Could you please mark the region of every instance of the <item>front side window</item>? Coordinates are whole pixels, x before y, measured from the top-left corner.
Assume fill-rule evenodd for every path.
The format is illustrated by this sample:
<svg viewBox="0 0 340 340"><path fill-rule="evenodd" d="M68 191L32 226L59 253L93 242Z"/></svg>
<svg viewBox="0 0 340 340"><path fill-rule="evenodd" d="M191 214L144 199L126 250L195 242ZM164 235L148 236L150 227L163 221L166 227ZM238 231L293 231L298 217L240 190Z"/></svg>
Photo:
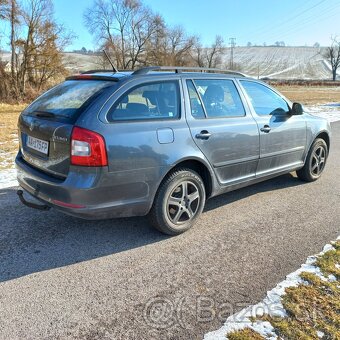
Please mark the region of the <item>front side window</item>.
<svg viewBox="0 0 340 340"><path fill-rule="evenodd" d="M247 94L255 111L259 115L268 115L283 114L291 111L286 101L281 97L269 88L264 85L254 82L241 80L241 83Z"/></svg>
<svg viewBox="0 0 340 340"><path fill-rule="evenodd" d="M202 99L203 105L207 118L239 117L245 115L245 111L240 97L235 85L232 80L218 79L200 79L194 80L195 90L192 85L188 87L191 105L192 115L196 118L202 118L201 109L198 107L202 104L200 99ZM192 94L197 90L199 94Z"/></svg>
<svg viewBox="0 0 340 340"><path fill-rule="evenodd" d="M140 85L134 88L120 98L109 111L107 118L109 122L115 121L159 119L178 119L180 115L179 85L177 81L169 81L165 82L157 82Z"/></svg>

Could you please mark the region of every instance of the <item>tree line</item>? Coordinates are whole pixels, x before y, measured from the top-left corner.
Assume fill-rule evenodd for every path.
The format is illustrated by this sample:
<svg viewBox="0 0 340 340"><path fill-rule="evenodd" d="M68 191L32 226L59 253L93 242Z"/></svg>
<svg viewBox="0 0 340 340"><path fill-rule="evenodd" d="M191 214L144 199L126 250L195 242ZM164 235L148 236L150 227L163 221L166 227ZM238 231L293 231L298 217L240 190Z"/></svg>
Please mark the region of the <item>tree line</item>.
<svg viewBox="0 0 340 340"><path fill-rule="evenodd" d="M100 43L100 48L106 50L110 55L119 69L134 69L138 66L155 65L165 65L215 67L222 65L222 57L225 47L222 36L216 36L215 40L211 46L203 46L199 36L188 35L182 26L168 26L161 15L155 13L141 1L137 0L94 0L93 5L84 12L84 22L90 33L94 35Z"/></svg>
<svg viewBox="0 0 340 340"><path fill-rule="evenodd" d="M204 67L223 67L223 56L226 52L226 46L222 37L217 35L213 43L209 46L203 45L199 36L188 34L182 26L171 26L166 23L163 17L144 4L142 0L93 0L92 5L83 13L84 24L97 42L98 51L106 50L118 69L134 69L142 66L155 65L195 66ZM52 0L0 0L0 27L9 26L8 35L3 37L2 45L7 44L10 50L10 62L6 63L0 60L0 100L30 100L47 88L64 78L67 73L62 58L62 53L65 47L76 37L64 27L58 23L54 16ZM331 65L334 81L340 62L340 44L335 38L332 44L326 51L325 56ZM99 61L98 68L110 68L107 58L102 57Z"/></svg>
<svg viewBox="0 0 340 340"><path fill-rule="evenodd" d="M8 70L3 60L0 64L0 74L1 78L0 87L0 99L16 98L18 100L22 100L28 97L34 97L40 92L45 89L47 85L61 79L66 73L62 60L62 56L61 52L71 39L71 35L66 32L63 26L57 23L53 16L53 4L51 0L28 0L20 2L16 0L0 0L0 24L7 22L9 27L9 35L7 38L11 56Z"/></svg>
<svg viewBox="0 0 340 340"><path fill-rule="evenodd" d="M152 65L162 65L218 67L222 65L222 57L225 46L222 37L217 36L213 44L208 49L203 46L198 36L188 35L181 26L168 26L161 15L155 13L140 0L94 0L93 4L84 12L84 24L98 42L98 51L105 49L112 59L118 69L134 69L141 66ZM10 62L6 63L0 60L0 100L8 100L12 98L19 100L30 100L42 91L64 78L67 73L62 58L63 49L76 37L54 19L52 0L0 0L0 24L5 23L10 27L8 36L3 38L3 42L9 46L11 55ZM108 62L104 57L99 60L99 68L109 68Z"/></svg>

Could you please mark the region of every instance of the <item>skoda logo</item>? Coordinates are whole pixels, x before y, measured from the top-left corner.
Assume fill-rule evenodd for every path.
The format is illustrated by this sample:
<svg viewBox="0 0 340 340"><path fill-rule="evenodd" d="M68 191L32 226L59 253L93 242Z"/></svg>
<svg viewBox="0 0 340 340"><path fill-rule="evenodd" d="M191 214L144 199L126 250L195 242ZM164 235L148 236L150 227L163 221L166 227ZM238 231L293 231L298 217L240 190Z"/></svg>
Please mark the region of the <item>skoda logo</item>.
<svg viewBox="0 0 340 340"><path fill-rule="evenodd" d="M34 126L34 122L32 122L31 124L30 122L29 130L32 131L33 131L35 124Z"/></svg>

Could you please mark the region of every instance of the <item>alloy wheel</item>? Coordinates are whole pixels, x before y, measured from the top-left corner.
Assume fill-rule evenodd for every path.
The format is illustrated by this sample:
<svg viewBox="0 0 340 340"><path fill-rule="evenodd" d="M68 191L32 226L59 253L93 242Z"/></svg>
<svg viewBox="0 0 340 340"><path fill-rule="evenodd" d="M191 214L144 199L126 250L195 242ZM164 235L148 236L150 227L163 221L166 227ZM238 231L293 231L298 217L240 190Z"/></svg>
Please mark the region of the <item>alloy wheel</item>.
<svg viewBox="0 0 340 340"><path fill-rule="evenodd" d="M325 166L326 156L326 152L325 148L321 145L314 150L311 159L311 171L314 176L319 176L322 172Z"/></svg>
<svg viewBox="0 0 340 340"><path fill-rule="evenodd" d="M172 191L169 196L167 200L167 212L169 218L173 224L178 225L188 222L194 218L199 208L201 196L199 190L196 184L190 181L185 180L178 184Z"/></svg>

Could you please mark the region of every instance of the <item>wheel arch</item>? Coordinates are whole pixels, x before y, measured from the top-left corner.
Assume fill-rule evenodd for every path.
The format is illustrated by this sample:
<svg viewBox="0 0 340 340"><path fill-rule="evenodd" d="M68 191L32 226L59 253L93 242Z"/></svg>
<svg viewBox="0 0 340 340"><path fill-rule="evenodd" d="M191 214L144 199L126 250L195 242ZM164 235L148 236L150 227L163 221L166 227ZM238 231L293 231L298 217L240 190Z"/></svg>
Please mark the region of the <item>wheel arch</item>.
<svg viewBox="0 0 340 340"><path fill-rule="evenodd" d="M304 157L304 165L308 156L309 151L316 139L320 138L324 140L327 146L328 152L329 154L330 144L330 135L328 131L326 130L321 130L323 131L318 131L318 133L314 134L310 141Z"/></svg>
<svg viewBox="0 0 340 340"><path fill-rule="evenodd" d="M314 141L319 138L323 139L326 142L328 151L329 154L330 146L330 137L327 131L323 131L319 133L318 133L314 140Z"/></svg>
<svg viewBox="0 0 340 340"><path fill-rule="evenodd" d="M206 195L206 199L212 196L215 190L215 179L213 171L207 163L201 159L195 158L188 158L186 159L181 159L168 170L164 175L160 183L159 184L158 189L161 184L167 177L170 173L179 168L187 168L197 172L201 177L203 181L205 187Z"/></svg>

